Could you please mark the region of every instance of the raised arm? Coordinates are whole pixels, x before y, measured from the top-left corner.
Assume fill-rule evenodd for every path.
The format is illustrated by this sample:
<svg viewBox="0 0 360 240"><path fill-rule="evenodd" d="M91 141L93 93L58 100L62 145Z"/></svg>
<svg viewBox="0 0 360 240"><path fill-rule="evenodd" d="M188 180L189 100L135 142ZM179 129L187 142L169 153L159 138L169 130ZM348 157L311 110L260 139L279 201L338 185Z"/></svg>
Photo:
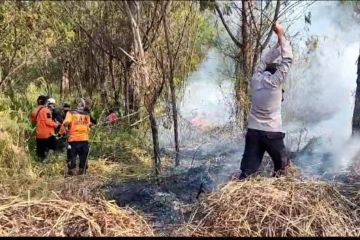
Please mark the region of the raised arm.
<svg viewBox="0 0 360 240"><path fill-rule="evenodd" d="M266 52L265 55L260 58L260 61L256 67L255 72L255 74L259 73L263 73L266 68L266 55L270 54L270 52Z"/></svg>
<svg viewBox="0 0 360 240"><path fill-rule="evenodd" d="M277 87L281 85L285 80L290 68L293 61L292 47L291 46L289 42L285 37L283 28L282 27L279 23L276 23L274 30L278 37L278 42L280 46L281 50L281 61L277 68L276 72L266 79L267 82L272 85Z"/></svg>

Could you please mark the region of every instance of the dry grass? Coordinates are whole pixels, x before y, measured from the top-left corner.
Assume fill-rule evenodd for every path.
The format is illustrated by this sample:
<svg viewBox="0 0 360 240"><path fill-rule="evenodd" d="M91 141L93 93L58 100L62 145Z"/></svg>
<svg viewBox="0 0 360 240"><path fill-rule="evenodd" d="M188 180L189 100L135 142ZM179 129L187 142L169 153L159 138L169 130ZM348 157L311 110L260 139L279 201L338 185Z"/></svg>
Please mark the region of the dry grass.
<svg viewBox="0 0 360 240"><path fill-rule="evenodd" d="M35 174L31 167L31 161L24 148L23 148L15 144L14 145L14 141L9 133L0 129L0 172L3 177L13 177L14 175L21 174L25 175L29 178L34 178ZM1 121L0 124L1 126Z"/></svg>
<svg viewBox="0 0 360 240"><path fill-rule="evenodd" d="M178 235L197 236L312 236L359 236L359 230L355 224L356 215L354 215L350 205L333 187L323 182L305 181L281 178L279 179L266 179L259 178L238 182L231 182L224 186L219 191L209 194L194 213L195 218L177 232Z"/></svg>
<svg viewBox="0 0 360 240"><path fill-rule="evenodd" d="M103 177L114 180L115 179L120 181L126 181L130 179L140 179L149 177L152 173L152 166L150 162L145 162L136 161L132 163L114 162L110 160L106 159L98 159L94 161L89 161L89 168L88 172L103 176Z"/></svg>
<svg viewBox="0 0 360 240"><path fill-rule="evenodd" d="M139 236L154 236L153 230L145 218L130 208L120 208L114 202L105 200L101 189L106 183L116 173L119 177L130 178L140 175L145 175L149 172L148 164L142 161L145 151L131 152L138 161L134 165L134 161L114 163L107 161L90 161L88 175L65 178L66 168L65 154L59 155L55 154L50 157L50 162L46 164L39 163L32 160L27 147L25 136L28 130L25 122L21 125L17 119L12 119L9 113L0 111L0 171L1 175L0 184L0 236Z"/></svg>
<svg viewBox="0 0 360 240"><path fill-rule="evenodd" d="M144 218L130 208L120 208L115 203L104 200L101 192L101 188L105 182L104 179L97 175L87 175L67 178L60 177L51 179L50 183L45 182L33 185L28 191L28 196L12 196L2 195L0 198L0 235L3 236L154 236L153 231Z"/></svg>
<svg viewBox="0 0 360 240"><path fill-rule="evenodd" d="M153 236L153 232L144 219L131 209L119 208L114 204L98 198L93 199L91 203L78 201L70 201L64 200L58 197L50 199L30 200L25 200L15 197L1 197L0 218L0 235L3 236Z"/></svg>

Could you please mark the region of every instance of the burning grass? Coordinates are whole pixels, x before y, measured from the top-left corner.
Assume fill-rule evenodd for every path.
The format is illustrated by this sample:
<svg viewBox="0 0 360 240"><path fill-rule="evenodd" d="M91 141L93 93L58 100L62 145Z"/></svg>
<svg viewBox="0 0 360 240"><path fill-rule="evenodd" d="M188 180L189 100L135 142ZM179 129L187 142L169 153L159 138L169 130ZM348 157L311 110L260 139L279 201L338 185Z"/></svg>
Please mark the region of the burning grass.
<svg viewBox="0 0 360 240"><path fill-rule="evenodd" d="M324 182L304 181L286 178L272 179L255 178L244 181L231 182L224 186L220 190L208 195L194 213L194 219L175 234L191 236L306 236L359 236L359 230L355 222L356 217L350 203L332 186Z"/></svg>

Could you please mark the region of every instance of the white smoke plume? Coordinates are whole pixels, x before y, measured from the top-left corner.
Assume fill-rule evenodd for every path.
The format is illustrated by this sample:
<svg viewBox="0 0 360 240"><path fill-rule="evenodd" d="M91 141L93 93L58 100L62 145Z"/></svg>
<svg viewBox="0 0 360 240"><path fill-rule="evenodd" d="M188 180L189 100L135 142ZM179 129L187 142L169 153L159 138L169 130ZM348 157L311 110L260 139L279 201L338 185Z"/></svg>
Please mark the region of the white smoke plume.
<svg viewBox="0 0 360 240"><path fill-rule="evenodd" d="M354 156L360 149L358 142L351 139L351 125L354 103L354 93L356 86L356 60L359 54L360 40L360 23L352 8L339 2L331 1L317 1L309 10L311 14L311 25L306 26L305 21L296 23L291 29L292 33L299 32L303 34L296 43L296 54L304 54L306 50L305 40L313 35L317 40L313 51L308 54L308 61L295 63L285 88L285 100L283 108L285 128L290 131L303 126L307 129L308 137L321 137L322 143L316 150L331 154L333 160L328 163L327 168L332 170L347 167ZM313 162L320 161L320 159L313 159Z"/></svg>
<svg viewBox="0 0 360 240"><path fill-rule="evenodd" d="M356 87L356 67L355 63L359 53L360 41L360 22L351 7L334 1L317 1L307 10L311 12L311 24L305 23L304 18L300 18L288 28L287 35L292 36L298 33L296 38L291 40L294 47L295 61L285 87L285 93L283 105L283 115L284 129L287 134L286 143L291 150L295 150L299 147L299 143L294 141L305 128L307 134L301 139L302 147L313 137L319 137L320 139L311 154L305 154L298 159L300 164L307 165L308 174L313 175L321 173L319 168L310 166L325 165L325 169L340 169L348 166L351 160L360 149L360 145L355 139L350 139L355 87ZM188 78L184 96L179 104L180 113L183 118L190 120L197 115L209 122L213 126L222 126L232 121L233 99L233 79L223 74L229 68L228 59L218 51L212 49L208 51L208 56L195 72ZM190 142L201 136L193 131L194 130L180 129L181 142ZM165 132L162 128L161 145L173 146L172 135L172 128ZM231 157L240 162L243 146L239 146L238 151L233 153ZM313 49L308 53L307 40L312 37L318 41L313 41ZM228 43L228 38L225 32L219 37ZM273 36L272 42L276 42L277 37ZM286 21L280 19L286 27Z"/></svg>
<svg viewBox="0 0 360 240"><path fill-rule="evenodd" d="M190 120L197 115L199 115L206 119L211 124L218 125L222 125L229 121L231 116L231 102L233 99L229 98L233 90L233 85L230 79L224 79L224 75L222 73L222 68L224 68L225 57L214 49L210 49L206 59L200 66L187 80L187 84L185 93L183 97L183 100L180 105L180 112L186 119Z"/></svg>

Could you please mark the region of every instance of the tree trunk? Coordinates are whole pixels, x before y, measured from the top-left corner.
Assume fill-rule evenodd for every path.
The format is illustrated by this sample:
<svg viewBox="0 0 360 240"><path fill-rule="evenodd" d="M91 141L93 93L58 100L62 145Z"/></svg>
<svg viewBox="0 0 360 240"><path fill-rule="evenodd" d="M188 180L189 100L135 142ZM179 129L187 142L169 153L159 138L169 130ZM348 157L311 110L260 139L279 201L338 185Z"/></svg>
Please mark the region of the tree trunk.
<svg viewBox="0 0 360 240"><path fill-rule="evenodd" d="M239 60L237 68L237 81L235 85L237 104L236 113L239 124L242 129L245 129L247 126L248 115L249 115L251 104L250 83L252 75L254 48L256 47L253 35L253 29L250 16L253 6L253 1L242 0L242 22L241 29L242 43L240 47Z"/></svg>
<svg viewBox="0 0 360 240"><path fill-rule="evenodd" d="M135 89L133 77L133 70L134 72L133 65L130 61L126 61L124 71L124 82L123 89L124 101L124 105L125 115L128 115L137 112L139 109L139 101L135 93ZM128 123L130 124L136 122L139 118L139 114L135 114L133 115L128 117Z"/></svg>
<svg viewBox="0 0 360 240"><path fill-rule="evenodd" d="M153 148L154 156L153 154L154 164L155 174L156 176L160 173L161 169L160 149L159 142L158 131L158 127L156 119L154 113L154 109L153 109L149 111L149 117L151 125L152 134L153 142Z"/></svg>
<svg viewBox="0 0 360 240"><path fill-rule="evenodd" d="M355 96L355 105L353 114L352 125L352 134L355 135L359 135L360 133L360 54L357 63L357 68L358 66L357 73L357 84Z"/></svg>
<svg viewBox="0 0 360 240"><path fill-rule="evenodd" d="M128 69L124 69L124 82L123 87L124 103L124 107L123 105L124 111L126 116L129 115L130 111L129 102L129 71ZM128 124L130 124L130 120L128 116Z"/></svg>
<svg viewBox="0 0 360 240"><path fill-rule="evenodd" d="M114 102L117 107L119 106L119 93L117 89L115 79L113 65L113 57L111 56L109 56L109 69L111 80L112 87L114 92Z"/></svg>
<svg viewBox="0 0 360 240"><path fill-rule="evenodd" d="M163 21L164 25L165 35L168 53L169 65L169 83L171 95L172 114L173 118L174 135L175 151L176 152L175 159L175 166L179 166L180 162L179 155L179 144L178 123L178 116L176 100L176 92L174 80L174 73L175 69L174 62L174 56L171 50L169 35L167 20L167 18L166 13Z"/></svg>
<svg viewBox="0 0 360 240"><path fill-rule="evenodd" d="M158 175L161 169L160 158L158 131L158 129L154 113L154 109L157 97L159 96L159 93L153 92L150 83L149 73L147 69L147 64L144 50L142 41L140 35L140 31L138 23L138 18L136 19L134 18L139 16L139 7L138 2L134 1L125 1L124 4L125 4L126 12L130 21L130 26L132 30L133 36L134 55L137 61L132 73L133 73L131 79L133 81L137 96L143 96L144 104L148 112L152 131L153 142L154 156L153 155L154 160L155 174Z"/></svg>
<svg viewBox="0 0 360 240"><path fill-rule="evenodd" d="M63 69L63 74L61 83L60 88L60 98L62 99L66 99L68 97L70 88L69 75L69 63L66 59L65 65Z"/></svg>
<svg viewBox="0 0 360 240"><path fill-rule="evenodd" d="M247 120L250 108L249 85L250 80L251 76L251 63L252 49L251 26L249 15L251 5L250 1L242 0L242 23L241 27L242 45L240 46L239 61L237 72L238 73L237 80L235 86L236 98L237 102L236 111L236 115L239 122L240 127L245 129L247 124Z"/></svg>
<svg viewBox="0 0 360 240"><path fill-rule="evenodd" d="M175 166L179 166L180 162L179 155L180 150L179 147L178 120L178 115L176 101L176 93L173 75L171 73L169 78L171 94L171 99L173 118L174 131L175 149L176 153L175 160Z"/></svg>

